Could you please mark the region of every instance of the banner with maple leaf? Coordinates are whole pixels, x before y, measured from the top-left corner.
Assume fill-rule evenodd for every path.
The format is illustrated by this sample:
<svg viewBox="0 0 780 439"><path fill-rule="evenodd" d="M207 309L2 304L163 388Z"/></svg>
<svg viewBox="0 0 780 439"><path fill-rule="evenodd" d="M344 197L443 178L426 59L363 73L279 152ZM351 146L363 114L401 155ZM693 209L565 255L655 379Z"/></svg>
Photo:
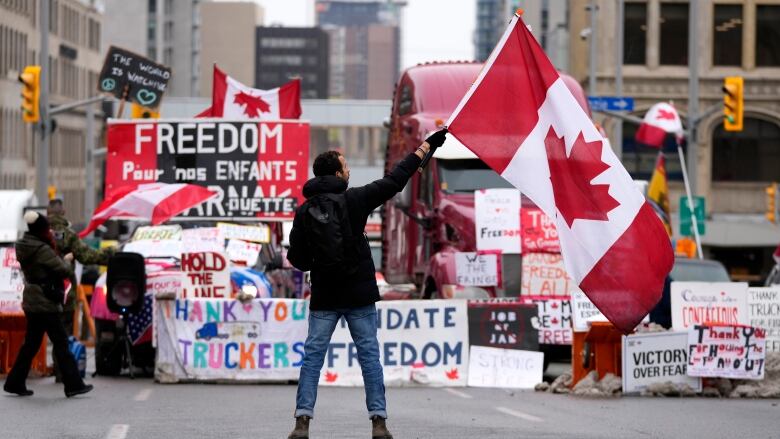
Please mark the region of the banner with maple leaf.
<svg viewBox="0 0 780 439"><path fill-rule="evenodd" d="M664 227L609 145L533 37L519 16L515 16L477 78L447 122L449 132L504 178L518 188L555 222L567 272L605 316L622 332L630 332L660 299L665 277L671 269L673 258L672 248Z"/></svg>

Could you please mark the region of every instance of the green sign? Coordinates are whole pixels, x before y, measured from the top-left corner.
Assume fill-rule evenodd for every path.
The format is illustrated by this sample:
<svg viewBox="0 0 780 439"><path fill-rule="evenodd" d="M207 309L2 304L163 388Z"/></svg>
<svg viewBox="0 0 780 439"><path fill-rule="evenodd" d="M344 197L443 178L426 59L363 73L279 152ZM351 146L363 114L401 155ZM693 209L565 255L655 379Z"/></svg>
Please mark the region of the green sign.
<svg viewBox="0 0 780 439"><path fill-rule="evenodd" d="M680 206L679 210L680 214L680 234L683 236L693 236L693 231L692 226L693 222L692 215L689 206L687 197L683 196L680 199ZM705 198L701 196L697 196L693 197L694 211L698 227L699 235L705 235Z"/></svg>

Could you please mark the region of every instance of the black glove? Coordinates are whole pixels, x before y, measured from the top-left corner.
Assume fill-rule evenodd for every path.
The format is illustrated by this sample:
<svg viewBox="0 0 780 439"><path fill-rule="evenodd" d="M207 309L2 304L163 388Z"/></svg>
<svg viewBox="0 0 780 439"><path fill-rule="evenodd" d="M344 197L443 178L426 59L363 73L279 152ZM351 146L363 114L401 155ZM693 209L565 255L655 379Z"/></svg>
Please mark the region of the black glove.
<svg viewBox="0 0 780 439"><path fill-rule="evenodd" d="M430 146L433 149L440 147L444 143L446 135L448 131L446 127L432 134L427 138L425 140Z"/></svg>

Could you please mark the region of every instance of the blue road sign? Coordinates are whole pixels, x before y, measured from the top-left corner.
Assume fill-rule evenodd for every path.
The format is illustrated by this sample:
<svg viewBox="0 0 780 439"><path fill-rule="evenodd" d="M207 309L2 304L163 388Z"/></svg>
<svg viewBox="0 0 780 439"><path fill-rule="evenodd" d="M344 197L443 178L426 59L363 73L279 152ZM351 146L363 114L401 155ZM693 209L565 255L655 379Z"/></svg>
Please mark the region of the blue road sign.
<svg viewBox="0 0 780 439"><path fill-rule="evenodd" d="M588 100L591 107L592 111L599 111L603 110L612 111L634 111L634 99L630 97L624 97L620 98L611 96L589 96Z"/></svg>

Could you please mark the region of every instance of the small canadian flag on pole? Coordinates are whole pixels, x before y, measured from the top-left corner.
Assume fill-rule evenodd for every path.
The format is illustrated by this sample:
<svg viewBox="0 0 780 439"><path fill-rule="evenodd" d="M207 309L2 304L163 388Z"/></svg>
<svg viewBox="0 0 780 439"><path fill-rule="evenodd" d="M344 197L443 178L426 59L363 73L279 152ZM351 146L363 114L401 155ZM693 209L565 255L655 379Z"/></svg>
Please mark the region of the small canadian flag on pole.
<svg viewBox="0 0 780 439"><path fill-rule="evenodd" d="M579 104L521 19L516 14L476 80L447 122L448 131L504 178L518 188L555 221L567 272L604 315L621 331L629 333L656 304L661 296L665 278L673 265L673 252L666 230L602 135Z"/></svg>
<svg viewBox="0 0 780 439"><path fill-rule="evenodd" d="M302 113L300 101L300 79L295 79L277 88L266 90L252 88L247 86L227 75L215 65L214 69L212 93L212 106L200 113L195 117L218 117L230 119L264 119L268 120L289 119L298 119Z"/></svg>
<svg viewBox="0 0 780 439"><path fill-rule="evenodd" d="M681 120L674 106L668 103L662 103L654 104L647 112L635 136L636 141L645 145L657 148L662 149L665 138L668 133L672 133L678 137L683 135Z"/></svg>

